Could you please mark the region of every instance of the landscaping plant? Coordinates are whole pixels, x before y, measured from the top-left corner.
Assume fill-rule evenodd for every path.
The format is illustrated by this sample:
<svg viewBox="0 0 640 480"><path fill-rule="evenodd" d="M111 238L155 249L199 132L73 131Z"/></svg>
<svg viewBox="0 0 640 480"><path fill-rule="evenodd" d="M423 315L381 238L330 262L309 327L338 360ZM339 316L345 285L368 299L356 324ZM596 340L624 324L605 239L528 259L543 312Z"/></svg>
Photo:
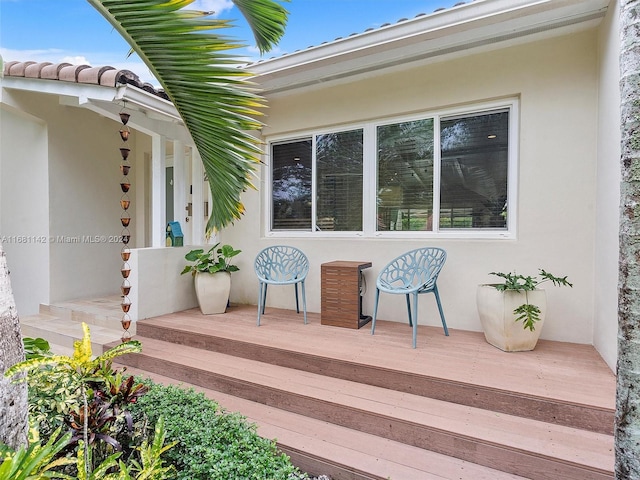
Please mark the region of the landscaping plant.
<svg viewBox="0 0 640 480"><path fill-rule="evenodd" d="M38 347L39 352L8 369L4 376L12 377L21 372L27 372L27 381L30 386L30 403L31 421L41 429L41 434L46 436L56 429L66 427L71 433L70 442L78 444L82 457L83 474L88 477L94 468L91 458L100 463L117 451L123 451L119 436L129 442L133 434L133 422L125 407L145 392L147 387L134 384L112 368L113 359L120 355L141 351L140 342L129 341L112 348L96 358L92 357L91 340L88 326L83 323L83 339L75 342L73 356L52 355L43 344Z"/></svg>
<svg viewBox="0 0 640 480"><path fill-rule="evenodd" d="M500 291L516 291L525 293L525 303L516 308L513 313L517 316L516 321L522 321L524 329L535 330L535 323L540 320L541 311L539 307L529 303L526 295L527 291L531 291L536 290L539 285L550 280L556 286L574 286L567 281L567 276L562 277L558 277L540 268L538 276L525 276L514 273L492 272L490 274L503 278L504 282L500 284L490 284Z"/></svg>
<svg viewBox="0 0 640 480"><path fill-rule="evenodd" d="M160 417L164 417L167 437L168 441L177 442L176 446L168 451L165 458L177 469L176 479L189 480L227 480L232 479L255 480L287 480L307 477L295 468L289 458L277 449L275 441L260 437L256 432L256 427L239 414L225 412L218 404L192 389L185 389L177 386L156 384L148 380L144 382L150 385L149 392L130 408L135 417L141 420L146 416L150 425L154 425Z"/></svg>
<svg viewBox="0 0 640 480"><path fill-rule="evenodd" d="M219 247L220 243L217 243L206 252L202 249L198 249L192 250L185 255L185 259L195 263L185 266L181 274L190 272L194 275L198 272L206 273L229 272L235 272L240 269L231 263L231 259L240 253L242 250L236 250L230 245L225 245Z"/></svg>

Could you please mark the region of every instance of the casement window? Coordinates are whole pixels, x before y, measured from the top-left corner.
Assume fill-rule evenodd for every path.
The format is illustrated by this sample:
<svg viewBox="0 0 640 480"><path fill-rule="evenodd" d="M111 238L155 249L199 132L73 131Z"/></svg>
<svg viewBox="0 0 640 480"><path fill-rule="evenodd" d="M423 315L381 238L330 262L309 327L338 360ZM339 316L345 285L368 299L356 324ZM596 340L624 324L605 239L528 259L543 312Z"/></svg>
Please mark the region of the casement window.
<svg viewBox="0 0 640 480"><path fill-rule="evenodd" d="M514 238L515 229L517 105L514 100L506 103L478 106L465 110L437 112L413 117L374 122L333 131L317 131L289 139L270 140L269 181L268 234L276 236L319 236L328 235L384 237L479 237Z"/></svg>

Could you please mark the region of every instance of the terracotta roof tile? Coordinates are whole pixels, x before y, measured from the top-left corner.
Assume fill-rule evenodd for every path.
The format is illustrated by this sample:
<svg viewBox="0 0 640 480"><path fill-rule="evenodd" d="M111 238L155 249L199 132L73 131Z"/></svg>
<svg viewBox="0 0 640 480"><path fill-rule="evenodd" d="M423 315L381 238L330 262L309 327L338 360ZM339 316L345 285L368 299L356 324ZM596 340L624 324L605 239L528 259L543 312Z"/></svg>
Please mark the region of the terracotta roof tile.
<svg viewBox="0 0 640 480"><path fill-rule="evenodd" d="M37 63L33 61L20 62L15 60L4 63L4 75L8 77L18 77L39 78L43 79L114 87L121 84L128 84L146 91L163 99L169 100L168 95L161 89L157 89L149 83L143 83L136 74L128 70L118 70L111 66L92 67L88 65L73 65L69 63L63 63L53 64L49 62Z"/></svg>
<svg viewBox="0 0 640 480"><path fill-rule="evenodd" d="M59 70L58 75L58 80L77 83L78 81L78 76L81 71L91 67L87 65L70 65L66 66Z"/></svg>
<svg viewBox="0 0 640 480"><path fill-rule="evenodd" d="M41 72L43 68L51 64L51 62L42 62L40 63L34 63L30 65L25 68L25 77L32 78L41 78Z"/></svg>
<svg viewBox="0 0 640 480"><path fill-rule="evenodd" d="M78 73L77 82L79 83L83 83L100 85L100 79L104 72L111 70L115 70L115 68L110 66L105 66L101 67L91 67L83 70Z"/></svg>
<svg viewBox="0 0 640 480"><path fill-rule="evenodd" d="M25 69L29 66L35 64L36 62L31 61L29 62L23 62L15 63L9 67L10 69L10 73L12 76L23 77L25 76Z"/></svg>

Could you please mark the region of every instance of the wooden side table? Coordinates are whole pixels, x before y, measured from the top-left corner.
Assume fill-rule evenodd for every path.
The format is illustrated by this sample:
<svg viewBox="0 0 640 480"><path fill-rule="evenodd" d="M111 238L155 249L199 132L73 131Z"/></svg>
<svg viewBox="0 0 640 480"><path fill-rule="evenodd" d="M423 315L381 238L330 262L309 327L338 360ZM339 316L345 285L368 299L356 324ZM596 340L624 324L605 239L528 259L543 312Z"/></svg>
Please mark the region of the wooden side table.
<svg viewBox="0 0 640 480"><path fill-rule="evenodd" d="M342 261L333 261L321 265L321 324L326 325L357 329L369 322L371 317L362 315L361 278L361 271L372 266L372 262Z"/></svg>

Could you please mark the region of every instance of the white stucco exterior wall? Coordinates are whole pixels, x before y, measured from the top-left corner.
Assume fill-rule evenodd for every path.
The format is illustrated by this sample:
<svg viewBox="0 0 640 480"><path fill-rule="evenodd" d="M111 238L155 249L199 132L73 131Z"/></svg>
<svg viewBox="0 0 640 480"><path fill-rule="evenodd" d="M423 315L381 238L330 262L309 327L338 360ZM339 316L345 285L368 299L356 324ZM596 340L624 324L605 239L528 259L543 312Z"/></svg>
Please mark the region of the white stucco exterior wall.
<svg viewBox="0 0 640 480"><path fill-rule="evenodd" d="M39 302L47 302L49 298L50 269L49 264L49 210L47 150L47 126L37 119L3 107L0 111L0 235L10 271L13 292L19 316L31 315L38 312Z"/></svg>
<svg viewBox="0 0 640 480"><path fill-rule="evenodd" d="M595 304L594 345L610 367L615 371L617 356L617 329L618 251L619 210L620 198L620 110L619 65L620 42L619 31L619 2L614 0L610 5L600 30L599 43L599 103L597 191L597 226L595 244Z"/></svg>
<svg viewBox="0 0 640 480"><path fill-rule="evenodd" d="M300 247L309 257L311 269L307 282L307 301L309 311L320 312L320 264L334 260L373 261L373 267L365 271L368 287L364 300L364 313L372 314L376 275L388 261L405 251L427 245L443 247L448 251L448 260L440 276L439 287L448 323L451 329L481 330L475 303L476 284L490 282L489 271L515 271L534 275L540 267L558 275L567 275L576 286L572 289L548 288L549 313L541 338L592 344L594 323L594 263L596 216L597 117L598 95L597 31L591 30L566 36L479 54L331 87L320 86L313 92L270 99L264 138L325 126L333 126L509 97L520 98L518 232L516 240L336 238L265 238L263 220L264 203L263 188L244 194L246 213L242 220L222 233L221 240L243 250L237 262L241 269L232 278L232 302L257 304L258 287L252 264L258 251L268 245L285 243ZM379 318L406 322L405 298L387 295L380 299ZM292 288L269 289L268 306L295 308ZM420 324L440 325L433 297L428 295L420 298ZM266 174L264 170L260 172L262 183Z"/></svg>
<svg viewBox="0 0 640 480"><path fill-rule="evenodd" d="M2 175L25 199L25 212L39 212L38 221L46 225L48 258L41 262L41 271L47 275L47 288L33 289L32 280L14 284L15 298L28 297L30 314L41 303L114 295L119 292L121 260L119 253L122 246L119 239L122 229L120 222L121 210L119 202L122 195L120 184L122 177L119 167L121 160L119 149L122 143L118 133L122 124L100 116L86 109L61 105L57 96L27 92L13 91L11 95L12 103L28 115L38 119L47 136L38 143L25 142L23 147L12 140L2 142L3 151L11 152L6 157L18 155L32 159L32 155L16 153L16 149L40 146L38 164L21 164L19 172L5 169L6 163L3 159ZM3 223L10 221L22 231L24 223L19 216L20 210L6 200ZM25 176L40 179L44 185L30 187L30 183L16 181ZM129 175L133 186L129 193L130 199L135 200L136 170L134 166ZM132 132L128 145L132 149L131 158L136 156L136 132ZM136 246L135 228L130 228L132 236L130 246ZM2 196L11 199L9 190L3 189ZM11 123L15 129L22 131L22 125ZM134 215L132 226L138 220ZM30 190L38 193L29 196Z"/></svg>
<svg viewBox="0 0 640 480"><path fill-rule="evenodd" d="M119 170L121 141L118 132L122 125L89 111L70 107L58 107L43 113L49 125L50 133L49 169L50 173L50 214L51 236L57 238L63 237L80 238L80 243L55 242L51 244L51 302L82 298L100 297L118 292L122 278L120 273L121 263L119 253L122 246L118 239L122 229L119 218L122 211L119 202L121 196L120 183L122 176ZM87 237L97 237L101 240L93 244L82 240ZM135 172L130 172L130 179L135 186ZM130 198L135 198L135 189L129 191ZM131 148L136 148L134 139Z"/></svg>

